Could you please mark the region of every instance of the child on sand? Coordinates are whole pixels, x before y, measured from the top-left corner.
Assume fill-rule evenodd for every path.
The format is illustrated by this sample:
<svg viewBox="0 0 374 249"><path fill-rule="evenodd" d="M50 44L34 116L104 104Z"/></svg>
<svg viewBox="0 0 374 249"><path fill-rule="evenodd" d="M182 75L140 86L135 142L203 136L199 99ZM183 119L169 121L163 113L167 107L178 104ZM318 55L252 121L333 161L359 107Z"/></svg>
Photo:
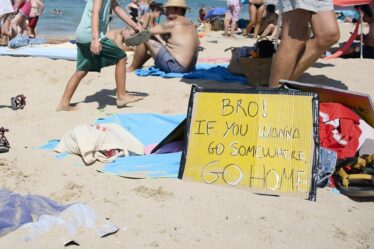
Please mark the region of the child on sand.
<svg viewBox="0 0 374 249"><path fill-rule="evenodd" d="M116 103L118 108L124 107L129 103L141 100L141 97L128 95L126 91L126 55L119 47L105 36L108 25L110 8L115 13L134 30L138 31L137 24L133 22L129 16L122 10L116 0L88 0L80 23L77 29L76 34L77 48L78 52L77 59L77 67L76 72L70 77L59 105L56 110L59 111L69 111L73 109L70 103L72 97L81 80L86 76L89 71L100 72L101 68L112 65L116 65L115 73L117 102Z"/></svg>

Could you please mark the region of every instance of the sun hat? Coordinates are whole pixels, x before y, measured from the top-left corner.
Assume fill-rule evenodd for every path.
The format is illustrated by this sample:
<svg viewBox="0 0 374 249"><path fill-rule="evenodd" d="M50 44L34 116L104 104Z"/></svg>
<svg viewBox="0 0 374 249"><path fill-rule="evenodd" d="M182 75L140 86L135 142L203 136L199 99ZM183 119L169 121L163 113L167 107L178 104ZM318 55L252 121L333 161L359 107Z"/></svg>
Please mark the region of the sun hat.
<svg viewBox="0 0 374 249"><path fill-rule="evenodd" d="M170 7L179 7L187 9L190 9L190 7L188 7L185 0L168 0L164 5L165 8Z"/></svg>

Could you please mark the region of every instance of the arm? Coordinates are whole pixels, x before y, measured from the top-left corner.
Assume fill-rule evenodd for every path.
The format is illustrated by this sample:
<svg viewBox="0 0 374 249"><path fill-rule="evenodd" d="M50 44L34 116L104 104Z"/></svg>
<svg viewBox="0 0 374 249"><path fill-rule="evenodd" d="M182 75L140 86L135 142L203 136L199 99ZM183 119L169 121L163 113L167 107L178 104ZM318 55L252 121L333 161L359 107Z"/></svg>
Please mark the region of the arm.
<svg viewBox="0 0 374 249"><path fill-rule="evenodd" d="M116 0L111 0L111 5L114 12L120 19L129 25L132 29L136 31L139 30L138 25L132 20L131 19L126 13L119 5Z"/></svg>
<svg viewBox="0 0 374 249"><path fill-rule="evenodd" d="M146 13L144 16L142 27L143 30L147 28L150 24L151 19L150 21L150 19L151 17L149 13Z"/></svg>
<svg viewBox="0 0 374 249"><path fill-rule="evenodd" d="M101 45L99 39L99 18L102 2L102 0L94 0L92 12L91 21L91 45L90 49L92 53L97 54L99 54L101 50Z"/></svg>
<svg viewBox="0 0 374 249"><path fill-rule="evenodd" d="M171 32L175 26L175 22L173 21L167 21L159 25L157 25L153 27L149 30L152 35L161 34L171 33Z"/></svg>

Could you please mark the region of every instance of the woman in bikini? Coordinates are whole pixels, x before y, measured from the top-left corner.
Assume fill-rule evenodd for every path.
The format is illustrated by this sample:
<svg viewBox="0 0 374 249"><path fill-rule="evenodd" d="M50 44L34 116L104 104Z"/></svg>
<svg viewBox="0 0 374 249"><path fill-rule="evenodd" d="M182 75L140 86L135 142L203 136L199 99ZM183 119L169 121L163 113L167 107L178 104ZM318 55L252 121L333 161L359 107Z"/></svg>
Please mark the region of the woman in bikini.
<svg viewBox="0 0 374 249"><path fill-rule="evenodd" d="M249 11L250 21L247 27L246 28L246 35L248 35L252 29L254 26L255 28L254 32L253 37L256 38L257 38L261 24L262 19L265 9L264 0L249 0Z"/></svg>
<svg viewBox="0 0 374 249"><path fill-rule="evenodd" d="M138 23L139 9L138 0L132 0L125 8L127 12L131 18L135 23Z"/></svg>

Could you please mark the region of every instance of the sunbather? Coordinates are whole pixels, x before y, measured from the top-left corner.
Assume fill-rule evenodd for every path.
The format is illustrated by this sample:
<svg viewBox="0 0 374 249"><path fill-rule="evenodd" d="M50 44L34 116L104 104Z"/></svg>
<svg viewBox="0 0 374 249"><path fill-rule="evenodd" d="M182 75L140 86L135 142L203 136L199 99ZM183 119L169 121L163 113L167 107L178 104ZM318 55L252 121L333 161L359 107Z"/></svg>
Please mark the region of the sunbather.
<svg viewBox="0 0 374 249"><path fill-rule="evenodd" d="M132 47L126 46L124 43L125 39L130 37L130 36L134 34L133 30L127 29L129 28L126 28L122 29L115 29L111 30L106 33L106 37L112 41L115 44L123 51L125 52L128 51L134 51L134 48Z"/></svg>
<svg viewBox="0 0 374 249"><path fill-rule="evenodd" d="M158 24L158 20L163 13L163 6L161 3L153 2L150 5L151 12L148 12L143 15L142 20L142 29L144 29L152 27Z"/></svg>
<svg viewBox="0 0 374 249"><path fill-rule="evenodd" d="M277 24L278 16L279 15L275 13L275 5L272 4L268 4L266 7L266 13L262 20L258 33L262 35L260 36L271 36L271 38L274 38L275 33Z"/></svg>
<svg viewBox="0 0 374 249"><path fill-rule="evenodd" d="M185 0L170 0L165 4L167 21L159 25L153 27L149 30L152 35L154 35L154 39L150 39L149 41L136 47L133 61L130 67L128 67L128 71L132 71L139 68L151 57L155 60L155 66L165 72L185 73L191 71L195 66L197 59L199 40L194 24L184 16L187 8Z"/></svg>

